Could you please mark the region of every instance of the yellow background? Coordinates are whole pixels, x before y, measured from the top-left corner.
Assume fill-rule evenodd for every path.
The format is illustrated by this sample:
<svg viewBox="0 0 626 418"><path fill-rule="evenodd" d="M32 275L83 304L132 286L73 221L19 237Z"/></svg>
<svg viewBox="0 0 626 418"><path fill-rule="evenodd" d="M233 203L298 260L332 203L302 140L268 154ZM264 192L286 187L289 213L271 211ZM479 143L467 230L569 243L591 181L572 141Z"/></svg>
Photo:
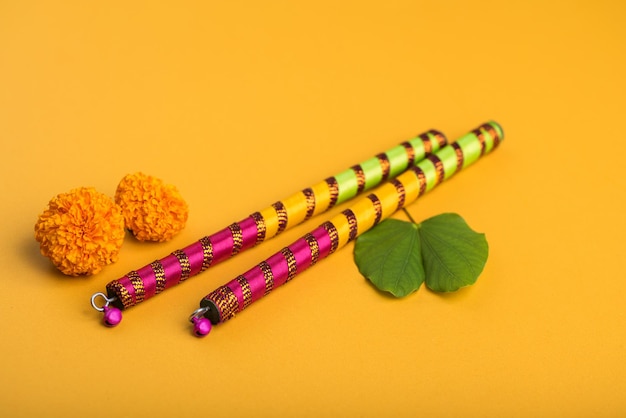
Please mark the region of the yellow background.
<svg viewBox="0 0 626 418"><path fill-rule="evenodd" d="M270 2L235 1L47 2L0 1L0 120L2 217L0 251L1 280L0 415L7 417L323 416L604 417L626 416L626 278L624 274L624 152L626 7L619 1L519 2L358 1ZM442 212L459 212L473 228L486 233L491 249L487 265L476 285L445 297L423 289L400 301L378 293L357 273L350 245L200 340L191 336L187 318L202 296L286 245L331 216L327 213L128 311L118 329L105 329L88 298L111 280L148 263L429 128L440 129L453 139L491 118L500 122L507 136L500 149L408 208L418 221ZM177 186L190 205L188 228L167 244L145 244L126 238L119 261L92 278L70 278L59 275L39 253L32 226L52 196L79 186L92 186L111 196L123 174L142 170Z"/></svg>

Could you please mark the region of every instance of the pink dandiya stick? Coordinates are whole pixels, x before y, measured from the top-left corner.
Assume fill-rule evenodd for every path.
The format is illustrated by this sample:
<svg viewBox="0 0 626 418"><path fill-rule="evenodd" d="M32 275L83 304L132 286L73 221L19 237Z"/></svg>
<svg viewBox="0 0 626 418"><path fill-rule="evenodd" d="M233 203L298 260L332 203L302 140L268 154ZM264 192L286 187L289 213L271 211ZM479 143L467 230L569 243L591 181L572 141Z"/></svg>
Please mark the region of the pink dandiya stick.
<svg viewBox="0 0 626 418"><path fill-rule="evenodd" d="M170 254L106 284L106 293L95 293L90 301L95 309L104 313L104 324L115 327L121 320L121 311L143 302L223 261L278 235L287 229L329 209L405 171L416 163L445 145L447 139L441 132L430 130L343 171L249 216ZM95 302L100 297L105 301L101 307Z"/></svg>
<svg viewBox="0 0 626 418"><path fill-rule="evenodd" d="M206 295L200 302L200 307L189 317L194 326L194 333L198 336L204 336L210 332L212 325L227 321L246 308L252 303L267 295L274 289L292 280L294 277L355 239L360 235L376 225L459 171L468 166L497 147L503 138L502 128L494 121L482 125L451 144L446 146L380 187L366 197L359 199L355 204L296 241L236 278Z"/></svg>

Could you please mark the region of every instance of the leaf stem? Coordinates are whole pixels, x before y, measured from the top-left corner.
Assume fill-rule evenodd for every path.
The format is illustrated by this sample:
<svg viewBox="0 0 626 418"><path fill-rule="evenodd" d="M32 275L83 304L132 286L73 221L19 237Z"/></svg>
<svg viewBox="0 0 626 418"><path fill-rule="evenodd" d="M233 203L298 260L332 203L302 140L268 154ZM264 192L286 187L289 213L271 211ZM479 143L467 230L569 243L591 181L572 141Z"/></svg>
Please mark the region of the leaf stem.
<svg viewBox="0 0 626 418"><path fill-rule="evenodd" d="M417 225L417 223L413 218L406 208L403 207L402 210L413 224Z"/></svg>

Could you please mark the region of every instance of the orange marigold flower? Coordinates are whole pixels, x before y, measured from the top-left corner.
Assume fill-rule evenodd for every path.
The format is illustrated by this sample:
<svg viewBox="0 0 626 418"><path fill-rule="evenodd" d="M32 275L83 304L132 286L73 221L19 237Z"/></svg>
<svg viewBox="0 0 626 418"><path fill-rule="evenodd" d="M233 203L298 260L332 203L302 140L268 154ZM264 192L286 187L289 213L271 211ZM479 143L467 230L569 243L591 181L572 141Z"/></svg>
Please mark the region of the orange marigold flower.
<svg viewBox="0 0 626 418"><path fill-rule="evenodd" d="M95 274L99 272L103 267L116 261L125 236L123 218L119 208L110 197L98 192L92 188L78 188L67 193L59 194L50 201L46 209L39 217L35 225L35 239L39 242L42 255L48 257L55 266L64 274L74 276Z"/></svg>
<svg viewBox="0 0 626 418"><path fill-rule="evenodd" d="M174 185L165 184L162 180L142 173L127 174L120 182L115 193L115 201L121 208L126 226L139 241L154 241L163 242L170 239L184 228L188 217L188 206Z"/></svg>

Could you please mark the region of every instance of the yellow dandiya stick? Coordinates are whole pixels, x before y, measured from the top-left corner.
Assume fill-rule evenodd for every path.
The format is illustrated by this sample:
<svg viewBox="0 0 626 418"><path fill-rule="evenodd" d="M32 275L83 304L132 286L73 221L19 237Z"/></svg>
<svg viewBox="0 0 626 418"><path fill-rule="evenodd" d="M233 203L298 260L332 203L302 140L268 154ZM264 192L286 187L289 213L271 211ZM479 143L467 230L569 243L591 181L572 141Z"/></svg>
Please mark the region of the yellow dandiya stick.
<svg viewBox="0 0 626 418"><path fill-rule="evenodd" d="M194 326L194 333L198 336L203 336L209 333L213 324L218 324L232 318L255 301L268 294L274 289L293 279L295 276L331 254L394 213L464 168L470 165L497 147L503 138L502 128L495 122L489 122L480 126L451 144L428 156L423 160L397 177L380 186L366 197L359 199L353 206L343 211L293 243L236 278L206 295L200 302L200 307L189 317Z"/></svg>
<svg viewBox="0 0 626 418"><path fill-rule="evenodd" d="M120 310L126 309L146 300L183 281L204 271L210 267L281 233L287 229L331 208L403 172L428 155L444 146L446 142L445 135L435 130L430 130L345 170L249 216L242 221L236 222L213 234L204 237L188 246L108 283L106 287L107 293L95 293L90 302L95 309L104 313L104 323L109 326L116 326L122 319ZM96 303L98 297L105 301L102 307Z"/></svg>

